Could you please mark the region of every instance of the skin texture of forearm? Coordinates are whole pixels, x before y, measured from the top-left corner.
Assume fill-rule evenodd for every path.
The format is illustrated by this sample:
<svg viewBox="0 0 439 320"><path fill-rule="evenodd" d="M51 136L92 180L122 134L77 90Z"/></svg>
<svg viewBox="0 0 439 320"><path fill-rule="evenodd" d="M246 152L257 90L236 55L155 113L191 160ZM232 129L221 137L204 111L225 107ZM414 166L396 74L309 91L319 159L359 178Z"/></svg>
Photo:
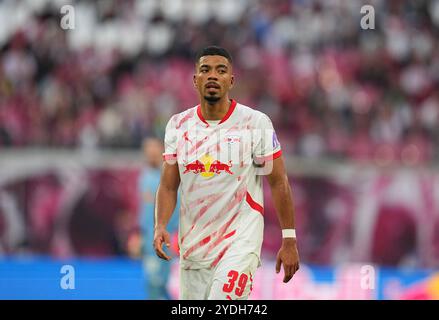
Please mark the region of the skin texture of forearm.
<svg viewBox="0 0 439 320"><path fill-rule="evenodd" d="M272 198L276 211L280 225L281 229L295 229L295 222L294 209L291 189L286 175L285 178L279 179L275 181L270 183Z"/></svg>
<svg viewBox="0 0 439 320"><path fill-rule="evenodd" d="M177 198L177 190L170 189L165 186L161 184L158 188L156 196L155 215L155 228L166 228L167 225L173 213L176 206Z"/></svg>

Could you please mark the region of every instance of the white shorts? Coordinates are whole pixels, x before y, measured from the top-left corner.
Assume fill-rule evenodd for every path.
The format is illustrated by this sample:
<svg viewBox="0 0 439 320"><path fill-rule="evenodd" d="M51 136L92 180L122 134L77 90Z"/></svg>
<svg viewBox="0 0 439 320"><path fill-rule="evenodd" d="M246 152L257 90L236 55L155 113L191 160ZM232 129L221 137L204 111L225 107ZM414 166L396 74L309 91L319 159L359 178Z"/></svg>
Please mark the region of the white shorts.
<svg viewBox="0 0 439 320"><path fill-rule="evenodd" d="M256 254L247 254L243 256L224 257L213 269L202 269L186 270L180 267L180 299L185 300L247 300L252 290L253 277L259 264L259 259Z"/></svg>

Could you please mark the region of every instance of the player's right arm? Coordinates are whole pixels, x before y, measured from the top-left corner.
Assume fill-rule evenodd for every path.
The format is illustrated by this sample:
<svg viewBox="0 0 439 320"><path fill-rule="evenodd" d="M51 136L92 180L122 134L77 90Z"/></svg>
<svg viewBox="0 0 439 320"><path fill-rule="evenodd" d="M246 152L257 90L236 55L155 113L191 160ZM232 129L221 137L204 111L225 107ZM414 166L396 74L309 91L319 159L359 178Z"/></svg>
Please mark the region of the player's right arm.
<svg viewBox="0 0 439 320"><path fill-rule="evenodd" d="M180 182L179 172L177 163L171 164L165 161L163 166L160 183L156 194L155 213L154 244L153 243L157 256L166 260L170 260L170 257L163 251L163 243L168 247L170 246L170 235L166 228L167 225L170 220L176 206L178 189Z"/></svg>

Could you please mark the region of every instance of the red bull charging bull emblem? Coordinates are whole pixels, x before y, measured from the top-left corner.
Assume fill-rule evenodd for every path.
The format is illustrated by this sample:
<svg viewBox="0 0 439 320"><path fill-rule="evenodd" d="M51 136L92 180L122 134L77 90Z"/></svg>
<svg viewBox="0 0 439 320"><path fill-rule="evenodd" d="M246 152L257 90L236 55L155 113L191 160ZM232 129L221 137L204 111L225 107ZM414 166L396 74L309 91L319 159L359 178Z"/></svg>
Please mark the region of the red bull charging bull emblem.
<svg viewBox="0 0 439 320"><path fill-rule="evenodd" d="M190 163L184 164L185 169L182 174L186 174L190 172L195 174L199 174L206 178L210 178L216 174L220 174L223 172L230 174L235 174L231 170L232 165L231 161L224 163L218 160L214 160L210 155L206 154L199 159L201 160L196 160Z"/></svg>

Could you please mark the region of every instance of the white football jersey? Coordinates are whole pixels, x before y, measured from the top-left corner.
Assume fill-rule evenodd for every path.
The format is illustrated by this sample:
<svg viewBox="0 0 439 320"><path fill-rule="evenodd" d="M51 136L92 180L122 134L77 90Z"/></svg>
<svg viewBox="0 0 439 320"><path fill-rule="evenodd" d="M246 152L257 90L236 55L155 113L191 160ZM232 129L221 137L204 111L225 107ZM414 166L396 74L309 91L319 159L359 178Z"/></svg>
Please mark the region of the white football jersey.
<svg viewBox="0 0 439 320"><path fill-rule="evenodd" d="M180 258L181 266L185 269L196 269L214 267L224 255L232 256L238 254L255 253L260 260L264 222L262 176L271 172L272 160L281 155L281 147L269 118L263 113L232 100L228 112L221 121L206 121L203 117L199 105L173 116L166 126L164 159L170 163L178 163L181 182L180 186L181 198L179 233Z"/></svg>

